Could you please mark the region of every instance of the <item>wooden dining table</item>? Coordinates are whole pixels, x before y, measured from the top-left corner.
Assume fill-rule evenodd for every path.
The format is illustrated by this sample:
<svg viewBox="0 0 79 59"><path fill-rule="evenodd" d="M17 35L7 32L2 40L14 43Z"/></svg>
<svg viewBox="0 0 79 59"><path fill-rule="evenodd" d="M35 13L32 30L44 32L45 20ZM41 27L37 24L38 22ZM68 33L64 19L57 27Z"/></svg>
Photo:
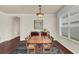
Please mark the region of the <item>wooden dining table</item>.
<svg viewBox="0 0 79 59"><path fill-rule="evenodd" d="M45 36L35 36L31 37L28 41L27 39L27 43L34 43L32 44L37 43L52 43L51 39L49 37Z"/></svg>
<svg viewBox="0 0 79 59"><path fill-rule="evenodd" d="M51 49L52 41L48 36L33 36L29 39L28 39L26 44L27 46L26 45L28 53L32 53L30 52L36 53L40 53L40 52L44 53L43 50L44 52L44 47L46 47L45 44L46 46L47 44L47 48Z"/></svg>

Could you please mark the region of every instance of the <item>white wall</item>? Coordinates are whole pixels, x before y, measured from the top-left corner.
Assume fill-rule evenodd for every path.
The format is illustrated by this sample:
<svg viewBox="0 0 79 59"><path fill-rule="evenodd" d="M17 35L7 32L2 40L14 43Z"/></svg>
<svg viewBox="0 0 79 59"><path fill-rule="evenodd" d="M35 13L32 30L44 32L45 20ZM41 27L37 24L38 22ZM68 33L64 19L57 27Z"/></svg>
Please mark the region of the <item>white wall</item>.
<svg viewBox="0 0 79 59"><path fill-rule="evenodd" d="M21 40L23 40L29 35L31 31L35 31L34 26L34 20L38 20L37 16L35 15L37 14L23 14L22 16L21 14L20 25L20 32ZM44 18L43 19L43 28L48 29L46 30L50 31L50 34L54 36L55 35L55 31L56 31L54 27L55 27L55 15L53 14L45 14ZM41 30L36 30L39 31Z"/></svg>
<svg viewBox="0 0 79 59"><path fill-rule="evenodd" d="M12 28L18 26L13 24L16 24L12 22L15 21L11 18L13 17L5 13L1 12L0 13L0 43L14 38L18 36L19 35L14 33L17 31L13 31L18 29L14 28L14 29Z"/></svg>
<svg viewBox="0 0 79 59"><path fill-rule="evenodd" d="M37 14L8 14L11 16L16 16L20 17L20 32L21 40L25 40L26 37L29 36L30 32L33 31L42 31L40 30L35 30L34 27L34 20L38 20L39 18L35 15ZM55 26L56 22L56 19L55 14L45 14L44 18L43 19L43 28L48 29L46 30L50 31L51 36L54 36L55 38L56 27L55 29L56 25Z"/></svg>

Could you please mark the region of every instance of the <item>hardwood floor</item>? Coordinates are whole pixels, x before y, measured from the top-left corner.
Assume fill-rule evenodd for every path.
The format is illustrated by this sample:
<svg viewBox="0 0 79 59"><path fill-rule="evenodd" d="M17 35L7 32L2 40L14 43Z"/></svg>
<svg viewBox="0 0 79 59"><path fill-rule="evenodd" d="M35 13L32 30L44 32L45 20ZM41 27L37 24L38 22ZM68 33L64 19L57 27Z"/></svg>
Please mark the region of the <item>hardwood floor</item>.
<svg viewBox="0 0 79 59"><path fill-rule="evenodd" d="M20 41L20 37L18 37L20 36L16 37L10 40L0 43L0 54L9 54L10 53L17 48Z"/></svg>
<svg viewBox="0 0 79 59"><path fill-rule="evenodd" d="M25 41L21 41L20 43L19 39L20 40L18 36L17 38L10 40L12 41L8 41L1 43L0 44L0 54L27 54L27 51ZM57 41L54 41L54 45L51 47L53 48L51 54L74 54L70 51ZM12 44L12 42L13 42L13 43ZM18 47L18 45L19 45L19 46Z"/></svg>

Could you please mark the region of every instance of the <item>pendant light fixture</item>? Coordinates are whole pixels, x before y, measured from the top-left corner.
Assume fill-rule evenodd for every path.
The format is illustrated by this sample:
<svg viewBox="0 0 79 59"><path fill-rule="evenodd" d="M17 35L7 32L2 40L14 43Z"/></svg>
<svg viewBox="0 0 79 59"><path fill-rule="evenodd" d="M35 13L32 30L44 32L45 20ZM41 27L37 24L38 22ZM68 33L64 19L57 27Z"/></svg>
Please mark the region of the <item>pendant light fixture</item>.
<svg viewBox="0 0 79 59"><path fill-rule="evenodd" d="M45 14L41 12L41 7L43 6L39 5L38 8L39 6L39 12L35 14L39 17L43 17L44 15Z"/></svg>

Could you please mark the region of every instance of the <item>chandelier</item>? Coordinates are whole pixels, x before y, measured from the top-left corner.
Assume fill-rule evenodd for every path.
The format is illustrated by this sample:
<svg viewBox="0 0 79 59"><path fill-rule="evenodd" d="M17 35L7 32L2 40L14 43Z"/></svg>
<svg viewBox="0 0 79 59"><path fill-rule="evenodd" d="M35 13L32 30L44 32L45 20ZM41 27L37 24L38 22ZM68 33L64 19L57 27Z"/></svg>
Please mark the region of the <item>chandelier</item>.
<svg viewBox="0 0 79 59"><path fill-rule="evenodd" d="M38 8L39 6L39 12L35 14L39 17L43 17L44 15L45 14L41 12L41 7L43 6L39 5Z"/></svg>

